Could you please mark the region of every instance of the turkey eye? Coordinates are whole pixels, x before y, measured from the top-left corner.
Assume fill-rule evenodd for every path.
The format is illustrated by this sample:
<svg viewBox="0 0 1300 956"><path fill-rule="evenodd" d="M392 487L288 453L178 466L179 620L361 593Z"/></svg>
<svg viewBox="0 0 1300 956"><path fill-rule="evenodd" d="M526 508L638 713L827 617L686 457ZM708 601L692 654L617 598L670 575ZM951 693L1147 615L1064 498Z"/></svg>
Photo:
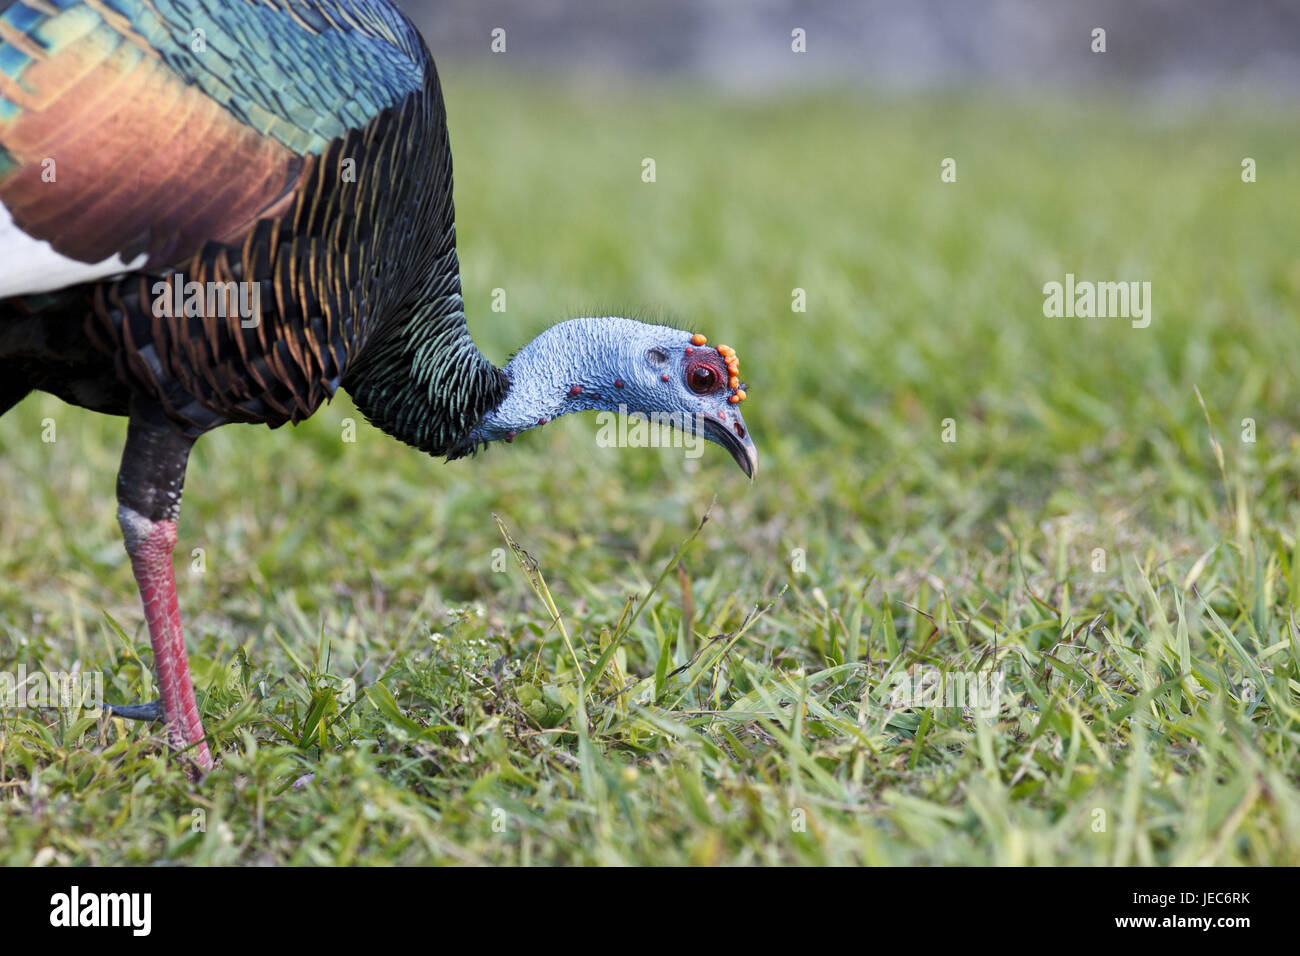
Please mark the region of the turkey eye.
<svg viewBox="0 0 1300 956"><path fill-rule="evenodd" d="M688 383L691 390L699 394L707 393L715 389L719 380L718 372L706 365L700 365L690 371L688 378Z"/></svg>

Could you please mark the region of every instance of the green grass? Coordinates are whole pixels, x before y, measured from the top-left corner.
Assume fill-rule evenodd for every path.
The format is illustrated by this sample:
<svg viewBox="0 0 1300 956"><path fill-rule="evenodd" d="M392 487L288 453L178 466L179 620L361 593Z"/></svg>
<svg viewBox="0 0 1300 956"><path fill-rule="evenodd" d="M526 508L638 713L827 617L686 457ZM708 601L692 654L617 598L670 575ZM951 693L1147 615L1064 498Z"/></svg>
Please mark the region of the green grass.
<svg viewBox="0 0 1300 956"><path fill-rule="evenodd" d="M1300 864L1300 814L1300 430L1300 264L1293 246L1300 199L1296 113L1230 104L1171 115L1122 101L1016 103L990 97L878 101L846 96L716 102L689 90L572 88L460 75L449 84L462 261L472 329L497 362L554 319L599 310L672 318L738 348L751 389L744 411L761 452L752 486L719 448L690 464L676 451L595 448L595 420L572 417L473 460L442 465L368 428L343 396L299 429L225 428L202 439L192 461L178 547L179 586L203 713L222 762L203 785L190 785L147 728L69 711L10 710L0 717L0 863L365 863ZM151 698L150 648L114 518L114 477L124 424L37 396L0 422L0 668L101 671L112 701ZM1156 317L1146 330L1117 319L1045 319L1041 286L1069 271L1082 279L1151 281ZM1005 685L998 713L890 704L898 676L909 668L1002 673ZM958 183L940 183L940 160L958 159ZM1242 156L1258 160L1259 182L1240 182ZM644 156L656 158L658 182L640 182ZM791 313L792 288L807 290L808 312ZM489 310L494 287L507 289L507 313ZM515 560L493 514L530 558ZM346 418L358 418L356 443L339 440ZM714 499L710 520L673 563Z"/></svg>

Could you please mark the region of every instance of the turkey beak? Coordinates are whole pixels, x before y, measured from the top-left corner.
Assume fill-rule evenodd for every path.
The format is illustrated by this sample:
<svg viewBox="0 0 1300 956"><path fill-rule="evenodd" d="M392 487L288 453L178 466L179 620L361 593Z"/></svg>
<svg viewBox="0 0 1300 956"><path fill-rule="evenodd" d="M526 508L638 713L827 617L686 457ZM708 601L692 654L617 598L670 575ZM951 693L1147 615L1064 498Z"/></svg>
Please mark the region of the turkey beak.
<svg viewBox="0 0 1300 956"><path fill-rule="evenodd" d="M746 475L752 480L757 468L757 451L742 417L737 409L732 408L723 419L711 417L705 418L704 425L705 437L726 449Z"/></svg>

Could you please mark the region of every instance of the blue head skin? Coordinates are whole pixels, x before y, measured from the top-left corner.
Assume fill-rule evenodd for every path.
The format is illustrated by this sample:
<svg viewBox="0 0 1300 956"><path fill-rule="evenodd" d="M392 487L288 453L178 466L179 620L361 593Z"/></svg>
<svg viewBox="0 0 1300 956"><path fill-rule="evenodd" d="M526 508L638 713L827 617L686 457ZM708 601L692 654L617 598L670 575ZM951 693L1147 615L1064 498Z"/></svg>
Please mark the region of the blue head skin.
<svg viewBox="0 0 1300 956"><path fill-rule="evenodd" d="M505 369L512 383L504 400L485 416L470 435L474 443L512 439L518 434L572 412L599 411L639 413L657 421L669 421L724 447L751 479L757 467L757 454L730 386L726 358L710 345L696 345L690 332L618 317L569 319L546 330L514 356Z"/></svg>

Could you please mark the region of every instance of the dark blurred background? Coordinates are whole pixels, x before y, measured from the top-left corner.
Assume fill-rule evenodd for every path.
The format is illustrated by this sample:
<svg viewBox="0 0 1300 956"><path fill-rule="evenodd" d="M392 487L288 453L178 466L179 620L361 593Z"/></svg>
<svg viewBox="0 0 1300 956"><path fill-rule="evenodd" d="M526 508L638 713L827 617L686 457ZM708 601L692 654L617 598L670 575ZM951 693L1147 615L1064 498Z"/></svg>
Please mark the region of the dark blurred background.
<svg viewBox="0 0 1300 956"><path fill-rule="evenodd" d="M491 30L506 30L505 65L559 72L593 73L634 78L670 76L760 94L776 86L864 84L903 91L975 84L1013 88L1072 87L1112 83L1130 90L1137 84L1150 95L1179 97L1226 93L1248 87L1264 96L1291 96L1300 90L1300 4L1292 0L926 0L605 0L398 0L422 28L437 59L448 62L488 58ZM1094 27L1106 29L1105 61L1096 61L1090 47ZM790 57L791 29L806 30L807 54Z"/></svg>

